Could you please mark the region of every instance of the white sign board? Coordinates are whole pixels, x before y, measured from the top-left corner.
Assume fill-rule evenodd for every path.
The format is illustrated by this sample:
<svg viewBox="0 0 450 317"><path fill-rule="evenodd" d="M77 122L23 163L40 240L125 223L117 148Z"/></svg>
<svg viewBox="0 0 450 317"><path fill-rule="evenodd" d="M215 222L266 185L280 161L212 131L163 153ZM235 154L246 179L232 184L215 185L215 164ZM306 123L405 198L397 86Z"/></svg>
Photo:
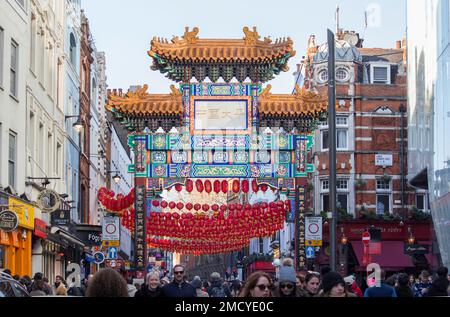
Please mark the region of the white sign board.
<svg viewBox="0 0 450 317"><path fill-rule="evenodd" d="M248 119L247 115L248 107L247 101L243 100L196 100L195 103L194 117L195 125L195 130L248 130Z"/></svg>
<svg viewBox="0 0 450 317"><path fill-rule="evenodd" d="M393 166L393 155L391 154L376 154L375 157L375 165L378 166Z"/></svg>
<svg viewBox="0 0 450 317"><path fill-rule="evenodd" d="M104 217L103 219L102 234L102 240L105 241L119 241L120 239L120 218L118 217Z"/></svg>
<svg viewBox="0 0 450 317"><path fill-rule="evenodd" d="M320 241L323 239L322 234L322 217L306 217L305 226L306 233L305 236L305 240L314 241Z"/></svg>

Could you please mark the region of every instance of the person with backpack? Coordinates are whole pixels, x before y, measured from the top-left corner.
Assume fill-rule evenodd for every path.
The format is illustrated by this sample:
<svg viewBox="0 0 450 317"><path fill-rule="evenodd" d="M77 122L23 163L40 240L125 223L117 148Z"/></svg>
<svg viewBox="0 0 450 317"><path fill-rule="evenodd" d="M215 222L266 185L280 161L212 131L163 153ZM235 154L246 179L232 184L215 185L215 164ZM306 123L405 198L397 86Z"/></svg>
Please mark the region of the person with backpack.
<svg viewBox="0 0 450 317"><path fill-rule="evenodd" d="M231 293L228 287L224 285L223 285L220 274L217 272L213 272L210 277L211 285L208 289L207 292L208 293L210 297L232 297Z"/></svg>

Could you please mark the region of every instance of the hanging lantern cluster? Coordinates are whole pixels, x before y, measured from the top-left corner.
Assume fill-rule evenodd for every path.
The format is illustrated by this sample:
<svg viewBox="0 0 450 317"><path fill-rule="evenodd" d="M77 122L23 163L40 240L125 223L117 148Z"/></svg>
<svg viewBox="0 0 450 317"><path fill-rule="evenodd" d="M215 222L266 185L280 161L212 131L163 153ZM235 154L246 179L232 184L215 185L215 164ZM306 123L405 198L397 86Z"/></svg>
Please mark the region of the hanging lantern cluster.
<svg viewBox="0 0 450 317"><path fill-rule="evenodd" d="M177 240L165 239L149 238L148 243L149 247L154 248L158 248L163 249L169 252L177 253L198 255L207 254L214 254L227 253L242 249L248 245L251 241L242 239L231 242L215 242L192 240Z"/></svg>
<svg viewBox="0 0 450 317"><path fill-rule="evenodd" d="M121 221L122 226L126 228L132 233L134 232L135 228L135 210L134 208L130 208L126 210L125 210L122 216Z"/></svg>
<svg viewBox="0 0 450 317"><path fill-rule="evenodd" d="M185 188L188 193L192 193L195 190L200 193L204 192L208 194L214 193L217 194L221 193L226 194L230 191L228 180L216 180L212 182L211 180L205 180L197 179L194 184L194 180L188 179L185 184ZM252 180L251 185L249 180L245 179L241 181L236 179L232 181L231 190L233 193L237 194L241 192L245 194L250 192L250 188L254 194L261 190L265 193L270 187L266 184L262 184L258 185L256 179ZM183 189L183 185L179 184L174 185L177 192L181 192ZM276 190L273 187L272 190Z"/></svg>
<svg viewBox="0 0 450 317"><path fill-rule="evenodd" d="M119 213L121 216L124 212L124 210L129 208L134 205L135 197L135 190L133 189L125 196L122 194L118 194L116 198L113 198L117 195L113 191L103 187L99 189L98 194L98 199L101 203L108 211L113 212Z"/></svg>
<svg viewBox="0 0 450 317"><path fill-rule="evenodd" d="M162 202L154 201L152 206L157 207L170 208L172 212L151 213L147 221L147 232L150 237L147 242L160 248L168 250L176 249L177 253L190 254L196 250L204 254L219 253L238 250L247 245L252 238L272 236L277 231L283 229L286 213L290 208L290 201L255 204L232 204L228 206L215 204L211 205L206 204L202 205L189 203ZM195 241L208 243L205 247L191 248ZM166 243L171 247L167 247L164 243L154 242L159 240L155 237L166 237ZM191 241L186 246L179 241ZM185 207L188 212L180 213ZM211 210L211 215L207 213Z"/></svg>

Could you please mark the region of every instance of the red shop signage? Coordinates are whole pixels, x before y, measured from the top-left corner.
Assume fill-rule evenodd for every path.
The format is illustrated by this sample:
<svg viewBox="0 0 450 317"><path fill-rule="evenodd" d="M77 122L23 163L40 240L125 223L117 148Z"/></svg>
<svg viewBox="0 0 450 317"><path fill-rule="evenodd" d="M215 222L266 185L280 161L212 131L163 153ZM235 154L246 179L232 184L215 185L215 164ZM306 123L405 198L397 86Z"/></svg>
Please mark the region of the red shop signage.
<svg viewBox="0 0 450 317"><path fill-rule="evenodd" d="M47 228L48 226L46 222L42 220L35 218L35 224L34 235L43 239L46 239L47 235Z"/></svg>

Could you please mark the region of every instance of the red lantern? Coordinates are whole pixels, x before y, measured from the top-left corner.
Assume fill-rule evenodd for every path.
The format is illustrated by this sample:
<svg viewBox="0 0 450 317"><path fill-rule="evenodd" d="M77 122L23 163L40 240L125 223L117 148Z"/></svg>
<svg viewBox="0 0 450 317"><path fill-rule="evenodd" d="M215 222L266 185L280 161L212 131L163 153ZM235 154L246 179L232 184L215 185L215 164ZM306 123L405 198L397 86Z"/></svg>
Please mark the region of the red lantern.
<svg viewBox="0 0 450 317"><path fill-rule="evenodd" d="M212 192L212 185L210 180L206 180L204 184L204 188L205 190L208 194Z"/></svg>
<svg viewBox="0 0 450 317"><path fill-rule="evenodd" d="M223 180L221 185L221 189L224 194L227 194L228 192L228 182L227 180Z"/></svg>
<svg viewBox="0 0 450 317"><path fill-rule="evenodd" d="M233 183L232 189L235 194L239 193L240 189L240 184L239 180L234 180Z"/></svg>
<svg viewBox="0 0 450 317"><path fill-rule="evenodd" d="M158 207L160 204L158 200L154 200L153 199L152 204L154 207Z"/></svg>
<svg viewBox="0 0 450 317"><path fill-rule="evenodd" d="M203 182L201 180L197 180L196 183L196 188L199 193L202 193L204 189Z"/></svg>
<svg viewBox="0 0 450 317"><path fill-rule="evenodd" d="M165 209L166 208L168 207L168 203L166 201L162 201L161 203L161 207Z"/></svg>
<svg viewBox="0 0 450 317"><path fill-rule="evenodd" d="M186 209L189 211L191 211L193 208L193 204L191 203L187 203L186 205Z"/></svg>
<svg viewBox="0 0 450 317"><path fill-rule="evenodd" d="M219 210L219 206L217 204L213 204L211 208L212 208L213 211L218 211Z"/></svg>
<svg viewBox="0 0 450 317"><path fill-rule="evenodd" d="M172 209L174 209L176 207L176 203L174 202L170 202L169 204L169 208Z"/></svg>
<svg viewBox="0 0 450 317"><path fill-rule="evenodd" d="M220 210L224 212L227 211L227 206L226 205L222 205L221 207L220 205Z"/></svg>
<svg viewBox="0 0 450 317"><path fill-rule="evenodd" d="M249 181L245 179L245 180L242 181L242 192L244 193L248 193L249 191Z"/></svg>
<svg viewBox="0 0 450 317"><path fill-rule="evenodd" d="M217 194L219 194L221 190L221 182L219 180L215 180L217 181L214 181L213 186L214 192Z"/></svg>
<svg viewBox="0 0 450 317"><path fill-rule="evenodd" d="M177 192L181 192L182 190L182 185L181 184L177 184L176 183L175 188Z"/></svg>
<svg viewBox="0 0 450 317"><path fill-rule="evenodd" d="M268 189L268 185L267 184L263 184L260 186L262 191L265 193Z"/></svg>
<svg viewBox="0 0 450 317"><path fill-rule="evenodd" d="M178 210L182 210L184 208L184 204L181 202L179 202L179 204L178 202L176 206Z"/></svg>
<svg viewBox="0 0 450 317"><path fill-rule="evenodd" d="M252 184L252 189L254 193L256 193L260 190L259 189L256 179L253 179Z"/></svg>
<svg viewBox="0 0 450 317"><path fill-rule="evenodd" d="M194 209L197 211L198 211L203 207L201 205L197 203L197 204L194 205Z"/></svg>
<svg viewBox="0 0 450 317"><path fill-rule="evenodd" d="M236 204L232 203L231 205L230 203L229 210L232 211L236 210Z"/></svg>
<svg viewBox="0 0 450 317"><path fill-rule="evenodd" d="M202 207L202 210L205 212L209 211L210 207L208 204L204 204Z"/></svg>
<svg viewBox="0 0 450 317"><path fill-rule="evenodd" d="M193 191L193 181L190 179L189 178L186 182L186 190L189 194L190 193Z"/></svg>

